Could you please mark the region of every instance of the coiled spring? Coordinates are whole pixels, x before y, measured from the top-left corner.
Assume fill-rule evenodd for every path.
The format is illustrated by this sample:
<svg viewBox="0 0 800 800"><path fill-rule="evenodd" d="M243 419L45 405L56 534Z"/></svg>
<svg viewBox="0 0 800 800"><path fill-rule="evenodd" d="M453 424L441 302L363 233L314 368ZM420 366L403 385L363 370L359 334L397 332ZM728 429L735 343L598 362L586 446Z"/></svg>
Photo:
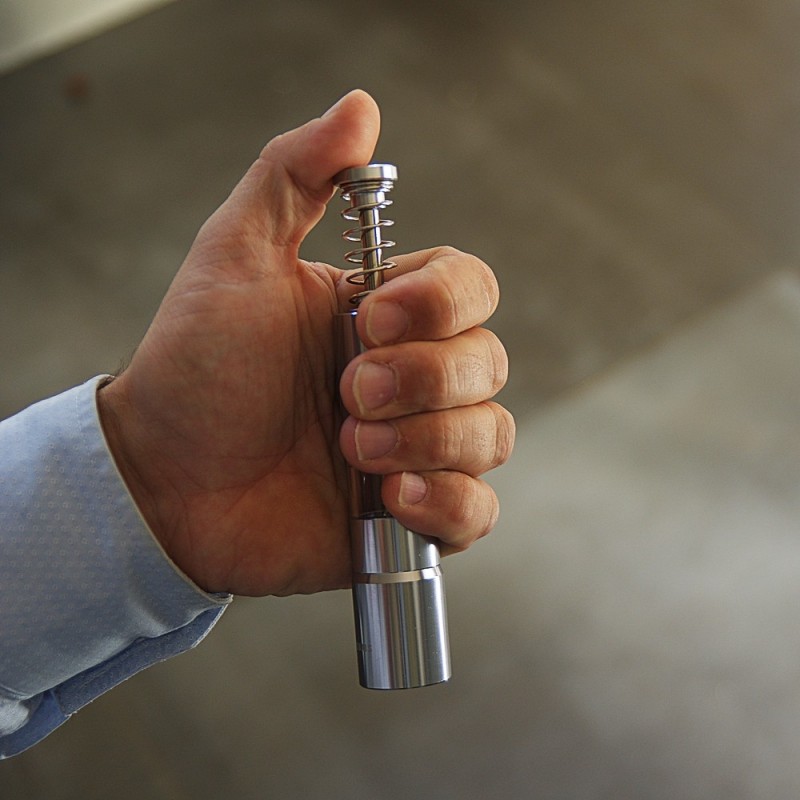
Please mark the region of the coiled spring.
<svg viewBox="0 0 800 800"><path fill-rule="evenodd" d="M381 219L380 212L389 207L393 202L386 195L393 187L398 174L396 168L391 164L371 164L367 166L351 168L337 175L334 181L340 188L340 196L351 205L340 213L345 220L357 224L342 233L344 240L361 245L345 253L345 260L361 268L346 277L350 284L366 287L349 298L351 303L357 307L365 296L382 284L385 271L397 266L394 262L383 259L384 250L396 246L394 241L382 238L382 230L393 225L393 220Z"/></svg>

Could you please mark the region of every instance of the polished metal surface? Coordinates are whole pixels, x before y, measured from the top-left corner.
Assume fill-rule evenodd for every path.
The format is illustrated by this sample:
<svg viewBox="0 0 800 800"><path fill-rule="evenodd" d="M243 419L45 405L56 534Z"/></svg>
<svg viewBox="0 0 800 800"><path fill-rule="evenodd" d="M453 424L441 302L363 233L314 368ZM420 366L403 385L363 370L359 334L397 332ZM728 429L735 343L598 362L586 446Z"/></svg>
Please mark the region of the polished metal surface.
<svg viewBox="0 0 800 800"><path fill-rule="evenodd" d="M387 182L392 183L397 180L398 172L395 165L375 163L372 164L347 168L335 176L334 183L345 191L359 191L367 183L382 183Z"/></svg>
<svg viewBox="0 0 800 800"><path fill-rule="evenodd" d="M354 575L406 572L439 566L440 561L438 546L434 540L416 533L400 525L390 516L385 514L353 520L351 542Z"/></svg>
<svg viewBox="0 0 800 800"><path fill-rule="evenodd" d="M443 577L438 564L439 556L436 545L402 526L392 517L353 521L351 525L353 543L364 543L361 549L354 547L355 554L364 556L359 566L373 568L368 571L353 571L353 593L360 683L367 688L378 689L416 688L447 681L451 675L449 646ZM399 566L410 567L404 570L391 569Z"/></svg>

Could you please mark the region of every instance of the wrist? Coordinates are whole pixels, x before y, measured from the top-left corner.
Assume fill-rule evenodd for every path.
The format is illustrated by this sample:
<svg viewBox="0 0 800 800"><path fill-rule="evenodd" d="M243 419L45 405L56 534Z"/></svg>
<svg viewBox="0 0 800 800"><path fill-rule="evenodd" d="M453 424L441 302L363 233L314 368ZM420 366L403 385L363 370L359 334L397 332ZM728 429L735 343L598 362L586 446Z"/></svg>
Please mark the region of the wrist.
<svg viewBox="0 0 800 800"><path fill-rule="evenodd" d="M147 436L136 409L127 396L124 378L111 378L99 387L96 396L98 414L105 439L118 471L129 493L150 530L171 559L176 562L171 532L175 530L175 525L168 522L169 514L163 511L170 504L164 496L166 483L160 486L156 477L159 471L158 458L155 449L147 447Z"/></svg>

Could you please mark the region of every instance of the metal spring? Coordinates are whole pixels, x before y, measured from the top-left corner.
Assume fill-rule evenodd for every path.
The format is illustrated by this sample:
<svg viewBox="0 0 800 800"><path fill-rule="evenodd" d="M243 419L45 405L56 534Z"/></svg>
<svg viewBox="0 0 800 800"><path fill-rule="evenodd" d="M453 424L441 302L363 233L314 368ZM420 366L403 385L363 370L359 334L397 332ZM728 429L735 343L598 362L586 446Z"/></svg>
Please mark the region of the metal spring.
<svg viewBox="0 0 800 800"><path fill-rule="evenodd" d="M355 306L359 305L363 298L383 282L383 273L397 265L393 261L383 260L383 251L396 245L395 241L388 239L382 240L380 235L381 229L392 226L395 221L381 218L379 212L391 206L393 201L384 194L393 188L393 180L363 177L351 180L343 179L340 184L340 196L351 205L340 214L348 222L358 223L342 233L343 240L361 245L344 255L346 262L360 266L360 270L346 276L347 282L353 285L369 287L351 296L350 303Z"/></svg>

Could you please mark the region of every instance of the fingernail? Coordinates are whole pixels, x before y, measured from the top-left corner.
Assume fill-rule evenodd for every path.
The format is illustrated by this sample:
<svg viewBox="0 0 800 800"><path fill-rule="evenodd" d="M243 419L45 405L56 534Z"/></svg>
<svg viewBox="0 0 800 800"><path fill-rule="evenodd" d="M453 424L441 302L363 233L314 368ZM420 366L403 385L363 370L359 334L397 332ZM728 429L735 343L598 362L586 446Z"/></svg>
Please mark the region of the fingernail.
<svg viewBox="0 0 800 800"><path fill-rule="evenodd" d="M355 433L355 441L358 458L363 461L374 459L384 456L391 452L397 445L397 432L392 424L385 422L368 422L360 421L356 424Z"/></svg>
<svg viewBox="0 0 800 800"><path fill-rule="evenodd" d="M387 366L366 360L357 369L354 378L353 389L356 401L361 411L366 412L379 408L393 399L396 393L396 381L394 371Z"/></svg>
<svg viewBox="0 0 800 800"><path fill-rule="evenodd" d="M399 339L409 330L409 317L405 310L398 303L386 301L374 303L369 307L366 318L366 327L369 338L374 342L378 344L390 343Z"/></svg>
<svg viewBox="0 0 800 800"><path fill-rule="evenodd" d="M408 472L404 472L401 477L398 499L401 505L408 506L417 504L424 499L428 491L428 487L426 481L420 475Z"/></svg>

